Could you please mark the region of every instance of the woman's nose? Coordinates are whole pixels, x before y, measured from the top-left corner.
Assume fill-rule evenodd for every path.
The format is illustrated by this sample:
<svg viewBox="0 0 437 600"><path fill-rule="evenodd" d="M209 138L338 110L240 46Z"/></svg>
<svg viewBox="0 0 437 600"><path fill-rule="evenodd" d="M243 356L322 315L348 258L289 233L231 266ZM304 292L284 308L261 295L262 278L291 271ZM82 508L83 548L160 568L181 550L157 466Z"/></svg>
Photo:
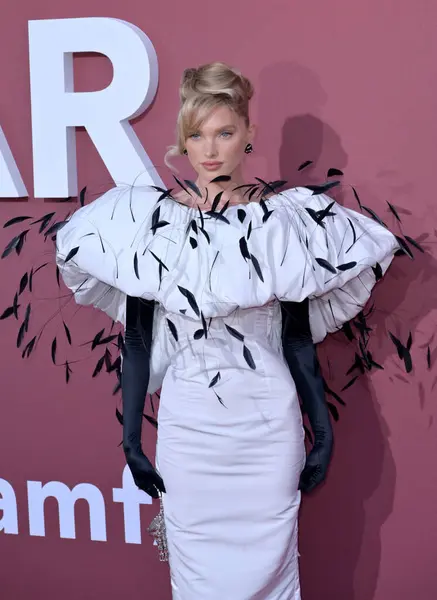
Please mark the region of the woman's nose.
<svg viewBox="0 0 437 600"><path fill-rule="evenodd" d="M208 158L214 158L217 154L217 149L215 143L211 142L210 142L206 144L205 152L205 156Z"/></svg>

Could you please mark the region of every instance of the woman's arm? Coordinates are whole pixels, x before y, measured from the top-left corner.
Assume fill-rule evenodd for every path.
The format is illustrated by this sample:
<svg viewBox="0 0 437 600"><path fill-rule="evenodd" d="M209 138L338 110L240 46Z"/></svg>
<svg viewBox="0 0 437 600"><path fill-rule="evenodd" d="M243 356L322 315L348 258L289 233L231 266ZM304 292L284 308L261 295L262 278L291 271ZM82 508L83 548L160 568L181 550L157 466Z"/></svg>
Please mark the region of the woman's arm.
<svg viewBox="0 0 437 600"><path fill-rule="evenodd" d="M150 373L150 357L153 328L154 302L127 296L126 305L126 317L125 340L122 365L121 381L123 408L123 449L136 485L152 497L157 498L160 492L165 492L163 481L142 451L141 438L143 415Z"/></svg>
<svg viewBox="0 0 437 600"><path fill-rule="evenodd" d="M325 399L324 386L316 351L312 338L309 321L309 302L308 298L301 302L281 302L283 352L302 402L303 412L307 414L314 437L313 447L307 458L306 463L301 475L299 488L305 492L309 492L325 479L332 452L333 440L333 434L328 409Z"/></svg>

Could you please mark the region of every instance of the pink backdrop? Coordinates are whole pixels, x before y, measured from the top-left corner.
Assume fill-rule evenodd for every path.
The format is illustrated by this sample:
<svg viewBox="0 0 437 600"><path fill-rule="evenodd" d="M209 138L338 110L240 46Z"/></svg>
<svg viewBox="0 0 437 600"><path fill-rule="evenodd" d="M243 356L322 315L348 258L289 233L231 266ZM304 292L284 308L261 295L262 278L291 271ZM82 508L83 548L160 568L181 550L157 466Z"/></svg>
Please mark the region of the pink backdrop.
<svg viewBox="0 0 437 600"><path fill-rule="evenodd" d="M380 311L372 322L377 331L373 348L384 368L341 394L347 403L337 424L335 456L326 486L304 500L300 522L302 587L305 600L333 599L338 600L434 600L436 596L437 506L435 368L426 369L426 345L434 331L437 318L435 167L436 163L437 41L435 33L437 6L429 0L418 3L391 0L290 2L285 0L204 2L75 0L64 6L53 0L38 3L23 0L3 7L0 23L0 120L28 189L32 191L32 178L27 26L28 19L98 16L118 17L136 24L148 34L156 48L161 70L159 92L149 112L136 120L135 129L155 164L161 165L165 147L173 141L179 79L183 68L218 59L237 65L253 80L257 91L252 108L260 130L250 162L251 174L296 181L296 167L307 158L315 161L315 168L305 174L320 182L329 167L343 168L346 182L356 185L364 202L388 218L386 199L401 209L407 235L423 239L427 254L417 254L416 262L400 258L376 293L376 302L403 317L396 333L405 340L412 329L414 373L406 375L384 330L395 326L388 315ZM78 363L69 386L65 385L63 371L50 365L49 342L25 366L15 346L17 324L10 320L1 322L0 350L3 397L0 424L0 476L14 486L19 508L19 535L0 534L1 596L6 600L31 598L165 600L170 598L167 567L158 562L155 550L145 534L142 545L124 543L122 506L112 502L112 489L120 486L124 460L119 445L121 430L114 416L113 380L104 374L90 381L93 364ZM100 488L106 503L108 542L90 542L88 510L85 501L76 505L77 539L60 539L56 501L46 501L46 536L36 537L29 534L26 481L62 481L70 487L84 481ZM110 186L110 178L85 132L77 131L79 181L95 193ZM75 61L77 91L99 89L109 82L112 70L104 57L78 56ZM10 305L21 276L31 264L30 252L1 262L1 311ZM23 203L0 202L0 223L17 214L43 215L54 204L31 198ZM104 317L85 310L78 315L76 337L86 340L88 330L107 323ZM325 366L328 356L345 352L343 338L336 335L320 349ZM57 294L54 273L42 275L36 294L40 298ZM333 360L337 390L350 379ZM34 249L42 263L50 247L33 238ZM155 511L149 506L141 508L143 530ZM1 249L11 238L10 230L1 230ZM153 431L147 427L149 453L153 447ZM348 192L343 202L356 207Z"/></svg>

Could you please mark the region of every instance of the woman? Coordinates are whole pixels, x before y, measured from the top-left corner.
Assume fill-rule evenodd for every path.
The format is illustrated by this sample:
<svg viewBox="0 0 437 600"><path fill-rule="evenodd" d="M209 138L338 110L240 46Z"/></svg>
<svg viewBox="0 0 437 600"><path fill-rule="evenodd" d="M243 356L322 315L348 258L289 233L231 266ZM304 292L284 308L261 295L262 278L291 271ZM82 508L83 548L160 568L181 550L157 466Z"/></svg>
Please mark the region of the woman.
<svg viewBox="0 0 437 600"><path fill-rule="evenodd" d="M153 497L162 496L174 600L297 600L300 596L297 543L297 522L301 489L310 490L324 479L331 454L332 434L313 342L319 342L361 311L374 285L388 267L399 245L395 237L377 222L339 205L323 194L301 187L278 193L279 182L246 186L242 171L243 158L252 150L255 129L249 118L249 102L253 92L250 82L234 69L220 62L185 71L180 90L181 106L177 124L177 143L168 154L186 154L197 175L196 182L186 182L179 193L140 187L112 189L96 201L78 210L57 234L57 262L65 282L74 292L77 303L95 305L126 325L122 376L124 451L137 485ZM141 449L141 426L146 392L161 387L156 471ZM306 460L299 392L314 434L314 446Z"/></svg>

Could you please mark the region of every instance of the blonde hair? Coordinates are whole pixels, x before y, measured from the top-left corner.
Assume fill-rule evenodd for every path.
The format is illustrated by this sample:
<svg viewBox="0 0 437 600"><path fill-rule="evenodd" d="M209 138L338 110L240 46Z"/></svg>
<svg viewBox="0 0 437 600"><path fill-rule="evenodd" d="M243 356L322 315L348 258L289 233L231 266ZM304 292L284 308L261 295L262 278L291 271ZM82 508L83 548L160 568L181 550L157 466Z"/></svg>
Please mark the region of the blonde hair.
<svg viewBox="0 0 437 600"><path fill-rule="evenodd" d="M177 118L176 137L176 143L169 147L164 159L165 163L171 168L167 158L183 154L185 147L185 139L196 132L209 113L214 109L220 106L226 105L238 115L244 118L247 126L249 123L249 102L254 92L252 83L236 69L222 62L214 62L202 65L197 68L187 68L183 73L179 92L180 98L180 110Z"/></svg>

